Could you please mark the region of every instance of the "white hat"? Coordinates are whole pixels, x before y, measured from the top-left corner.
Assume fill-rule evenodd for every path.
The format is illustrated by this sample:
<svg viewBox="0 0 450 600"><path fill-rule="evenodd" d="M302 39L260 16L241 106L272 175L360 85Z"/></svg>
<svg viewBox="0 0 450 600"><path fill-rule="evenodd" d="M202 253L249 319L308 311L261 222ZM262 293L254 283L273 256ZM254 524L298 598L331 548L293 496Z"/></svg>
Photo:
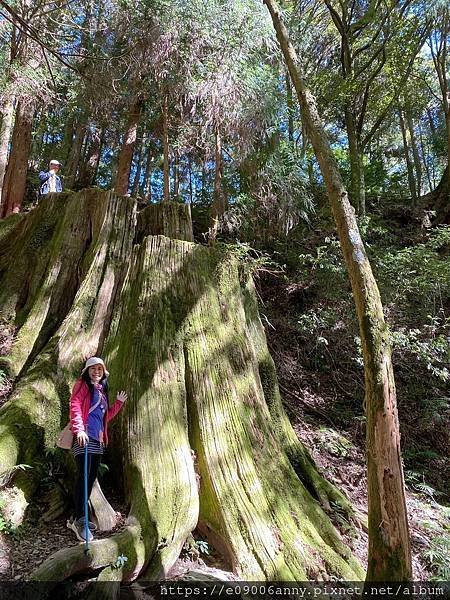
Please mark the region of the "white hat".
<svg viewBox="0 0 450 600"><path fill-rule="evenodd" d="M104 373L107 377L109 376L109 372L107 370L103 360L100 358L96 357L92 357L88 359L87 359L84 367L81 373L82 374L90 367L99 364L103 365Z"/></svg>
<svg viewBox="0 0 450 600"><path fill-rule="evenodd" d="M60 165L62 164L57 160L52 159L52 160L49 161L49 164L53 164Z"/></svg>

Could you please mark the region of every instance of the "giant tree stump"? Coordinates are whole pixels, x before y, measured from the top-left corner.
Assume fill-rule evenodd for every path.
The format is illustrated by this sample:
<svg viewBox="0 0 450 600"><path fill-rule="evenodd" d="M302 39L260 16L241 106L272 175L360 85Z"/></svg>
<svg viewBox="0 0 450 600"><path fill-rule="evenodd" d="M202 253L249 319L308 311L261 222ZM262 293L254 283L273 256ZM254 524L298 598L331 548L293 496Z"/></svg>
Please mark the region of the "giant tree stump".
<svg viewBox="0 0 450 600"><path fill-rule="evenodd" d="M48 195L32 212L0 221L0 309L2 318L19 326L18 334L3 366L16 378L13 393L0 411L0 474L21 462L31 464L46 447L53 446L58 432L67 421L70 388L86 355L103 355L109 368L111 396L125 388L131 397L111 427L110 448L114 472L122 483L130 509L125 530L106 539L94 541L86 558L81 545L61 550L46 560L32 575L37 580L59 581L79 571L103 568L100 579L112 578L110 566L121 553L129 559L120 570L114 569L114 579L131 581L140 575L152 580L164 577L177 559L187 536L197 527L229 558L236 576L249 580L305 580L330 575L352 580L362 579L364 570L343 543L328 514L331 500L351 513L347 499L320 475L312 458L293 432L281 403L273 362L268 352L251 279L241 269L238 259L225 246L206 247L192 243L190 215L181 204L152 206L137 219L135 201L95 189L77 193Z"/></svg>

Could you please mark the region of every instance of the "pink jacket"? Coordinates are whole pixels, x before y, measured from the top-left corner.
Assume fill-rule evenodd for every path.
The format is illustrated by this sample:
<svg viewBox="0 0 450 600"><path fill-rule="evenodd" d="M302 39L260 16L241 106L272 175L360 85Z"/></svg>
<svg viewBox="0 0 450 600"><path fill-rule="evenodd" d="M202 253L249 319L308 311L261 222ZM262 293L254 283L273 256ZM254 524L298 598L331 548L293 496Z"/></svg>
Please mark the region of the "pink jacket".
<svg viewBox="0 0 450 600"><path fill-rule="evenodd" d="M88 419L91 398L91 394L88 386L84 380L78 379L74 385L70 401L70 414L71 430L76 436L79 431L86 431ZM117 399L114 404L106 411L104 419L104 441L106 446L108 444L107 427L107 423L116 416L121 409L124 403Z"/></svg>

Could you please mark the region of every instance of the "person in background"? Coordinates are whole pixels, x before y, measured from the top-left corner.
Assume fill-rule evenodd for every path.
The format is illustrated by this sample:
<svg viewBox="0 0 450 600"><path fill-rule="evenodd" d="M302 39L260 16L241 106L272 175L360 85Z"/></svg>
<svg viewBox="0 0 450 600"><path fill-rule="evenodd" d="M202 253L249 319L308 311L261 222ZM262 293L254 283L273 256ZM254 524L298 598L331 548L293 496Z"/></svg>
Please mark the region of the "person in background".
<svg viewBox="0 0 450 600"><path fill-rule="evenodd" d="M62 184L60 176L58 174L61 164L58 160L51 160L49 163L49 171L41 171L39 174L39 178L41 182L40 191L40 195L42 196L52 192L62 192Z"/></svg>

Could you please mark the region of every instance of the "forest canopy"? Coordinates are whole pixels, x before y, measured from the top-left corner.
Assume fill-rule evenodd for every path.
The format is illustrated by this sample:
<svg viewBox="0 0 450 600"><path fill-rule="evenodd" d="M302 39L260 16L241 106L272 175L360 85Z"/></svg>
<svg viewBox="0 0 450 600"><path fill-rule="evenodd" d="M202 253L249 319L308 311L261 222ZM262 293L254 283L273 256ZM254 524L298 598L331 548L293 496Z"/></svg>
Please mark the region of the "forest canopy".
<svg viewBox="0 0 450 600"><path fill-rule="evenodd" d="M0 579L12 573L53 584L89 572L101 580L123 582L168 577L191 560L210 553L227 577L255 580L362 579L373 581L448 580L448 434L450 361L450 175L449 6L441 0L0 0ZM103 536L84 551L56 532L70 509L74 464L54 441L69 417L72 449L89 439L89 401L97 408L94 448L102 454L108 443L106 424L115 417L105 461L89 467L91 524ZM10 539L43 530L47 550L27 566ZM84 499L84 539L81 521L81 461L77 461L75 512L65 525L88 547L88 495ZM56 538L65 539L58 553Z"/></svg>
<svg viewBox="0 0 450 600"><path fill-rule="evenodd" d="M65 188L78 189L94 184L153 201L166 197L208 206L214 201L220 214L230 204L235 215L258 213L263 219L270 214L274 229L289 230L297 219L308 219L321 178L276 40L269 16L261 1L140 1L2 2L0 21L0 110L3 118L0 139L0 182L6 170L5 189L15 183L11 205L34 202L39 185L37 174L52 158L61 161ZM449 129L447 75L448 8L445 2L400 1L328 2L312 0L282 3L284 18L303 63L308 84L315 96L354 205L364 217L366 195L369 200L385 196L410 197L412 202L437 188L447 164ZM8 150L11 138L15 160L7 173ZM3 206L11 192L3 189Z"/></svg>

